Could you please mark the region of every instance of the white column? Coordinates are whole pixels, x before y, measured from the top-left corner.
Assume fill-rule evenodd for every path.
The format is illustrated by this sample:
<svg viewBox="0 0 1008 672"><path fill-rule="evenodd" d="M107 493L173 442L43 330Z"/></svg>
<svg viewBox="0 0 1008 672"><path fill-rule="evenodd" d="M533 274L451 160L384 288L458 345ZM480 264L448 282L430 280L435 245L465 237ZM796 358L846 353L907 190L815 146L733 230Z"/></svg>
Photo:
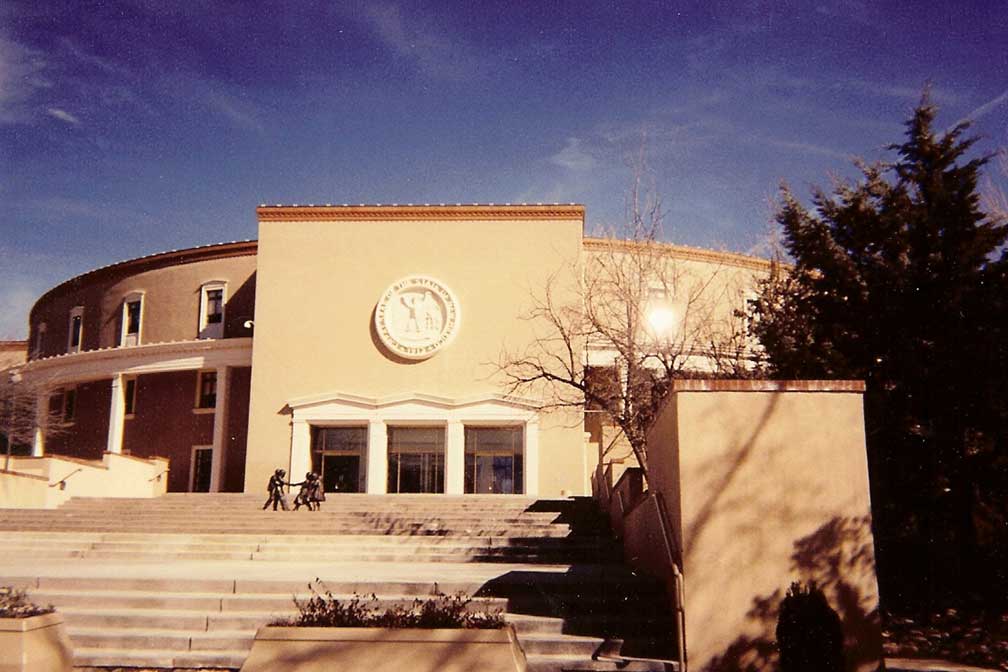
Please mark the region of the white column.
<svg viewBox="0 0 1008 672"><path fill-rule="evenodd" d="M228 389L229 367L225 366L216 369L216 388L214 418L210 492L219 492L221 487L223 456L227 440Z"/></svg>
<svg viewBox="0 0 1008 672"><path fill-rule="evenodd" d="M380 420L370 420L368 424L367 472L366 489L367 494L387 494L388 467L387 430L385 423Z"/></svg>
<svg viewBox="0 0 1008 672"><path fill-rule="evenodd" d="M45 449L45 436L47 420L49 413L49 395L48 391L43 391L37 395L36 399L35 418L35 429L32 453L33 456L40 457L44 455Z"/></svg>
<svg viewBox="0 0 1008 672"><path fill-rule="evenodd" d="M292 438L288 478L288 482L299 482L304 480L305 474L311 471L311 429L309 423L304 420L295 419L292 424Z"/></svg>
<svg viewBox="0 0 1008 672"><path fill-rule="evenodd" d="M111 397L106 451L110 453L121 454L122 450L125 413L125 400L123 378L122 374L114 374L111 380Z"/></svg>
<svg viewBox="0 0 1008 672"><path fill-rule="evenodd" d="M460 421L450 421L447 425L447 431L445 451L445 493L449 495L459 495L464 493L464 467L465 463L464 446L464 424Z"/></svg>
<svg viewBox="0 0 1008 672"><path fill-rule="evenodd" d="M524 450L525 494L535 496L539 495L539 427L538 418L534 418L525 423L524 438Z"/></svg>

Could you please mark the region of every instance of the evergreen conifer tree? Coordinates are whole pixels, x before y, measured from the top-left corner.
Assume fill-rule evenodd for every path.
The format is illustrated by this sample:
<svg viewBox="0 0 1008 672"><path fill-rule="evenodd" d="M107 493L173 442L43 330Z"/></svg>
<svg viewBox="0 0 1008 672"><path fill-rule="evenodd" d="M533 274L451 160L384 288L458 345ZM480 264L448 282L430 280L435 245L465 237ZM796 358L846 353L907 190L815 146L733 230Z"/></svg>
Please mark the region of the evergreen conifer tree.
<svg viewBox="0 0 1008 672"><path fill-rule="evenodd" d="M926 94L906 124L906 141L890 147L897 154L894 164L859 165L862 175L856 183L839 182L830 193L815 188L810 211L784 185L777 217L795 267L774 273L751 304L754 331L764 348L772 376L802 378L850 378L866 380L866 416L880 569L894 594L930 587L924 598L937 598L937 586L977 576L976 500L986 466L1005 464L1004 378L1008 347L1004 337L1006 221L981 209L977 182L988 157L966 159L976 139L964 137L968 124L962 123L944 133L934 131L936 111ZM933 581L903 586L898 581L928 579Z"/></svg>

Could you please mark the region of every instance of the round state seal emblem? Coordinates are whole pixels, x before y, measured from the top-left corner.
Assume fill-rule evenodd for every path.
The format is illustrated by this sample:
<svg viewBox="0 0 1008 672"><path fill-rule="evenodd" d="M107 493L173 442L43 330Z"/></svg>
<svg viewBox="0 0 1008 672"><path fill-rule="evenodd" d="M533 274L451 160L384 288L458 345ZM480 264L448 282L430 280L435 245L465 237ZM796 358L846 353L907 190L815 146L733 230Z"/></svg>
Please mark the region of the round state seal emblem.
<svg viewBox="0 0 1008 672"><path fill-rule="evenodd" d="M439 281L426 276L409 276L394 283L383 293L375 309L375 328L382 343L394 354L409 359L418 360L430 357L453 338L458 329L459 321L459 304L453 293Z"/></svg>

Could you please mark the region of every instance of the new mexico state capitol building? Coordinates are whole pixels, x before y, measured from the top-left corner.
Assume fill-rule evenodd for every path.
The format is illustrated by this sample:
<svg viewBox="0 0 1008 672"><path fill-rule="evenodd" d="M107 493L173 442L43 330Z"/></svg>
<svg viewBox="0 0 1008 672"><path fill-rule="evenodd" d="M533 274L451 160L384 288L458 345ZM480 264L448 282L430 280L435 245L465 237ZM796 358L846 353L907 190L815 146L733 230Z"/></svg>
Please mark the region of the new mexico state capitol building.
<svg viewBox="0 0 1008 672"><path fill-rule="evenodd" d="M310 470L321 472L327 490L376 493L504 493L550 496L587 493L589 475L598 463L603 432L583 410L541 411L541 399L510 396L496 365L503 351L520 352L548 329L539 319L526 319L549 285L553 301L569 300L585 262L613 243L584 237L584 207L576 205L438 206L260 206L258 241L234 242L156 254L110 265L73 278L46 292L31 309L27 363L19 371L62 420L59 434L39 426L32 451L99 460L104 452L170 459L170 491L262 491L272 470L282 466L295 479ZM761 259L668 245L668 260L707 280L716 297L711 312L729 316L769 264ZM608 353L592 351L575 355L604 365Z"/></svg>

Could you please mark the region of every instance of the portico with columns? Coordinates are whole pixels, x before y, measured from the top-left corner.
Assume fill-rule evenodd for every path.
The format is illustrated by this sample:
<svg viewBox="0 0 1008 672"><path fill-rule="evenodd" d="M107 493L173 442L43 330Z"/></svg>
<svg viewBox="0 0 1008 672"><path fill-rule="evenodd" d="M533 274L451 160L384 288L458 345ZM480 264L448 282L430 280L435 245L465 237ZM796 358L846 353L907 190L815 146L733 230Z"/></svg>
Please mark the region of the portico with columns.
<svg viewBox="0 0 1008 672"><path fill-rule="evenodd" d="M145 457L157 455L171 458L175 490L192 488L194 465L186 465L185 455L194 455L194 446L209 450L209 478L202 481L211 493L224 490L224 466L229 445L230 389L234 372L251 365L251 338L218 340L198 340L87 351L32 361L19 370L25 382L38 392L36 428L32 454L37 457L47 454L46 440L60 443L60 454L99 460L102 452L114 454L129 453ZM192 385L198 388L202 376L213 375L214 383L209 394L178 394L178 388ZM140 408L133 408L137 389L143 386L151 391ZM64 425L59 433L46 431L52 421ZM67 410L67 390L72 390L74 409ZM244 440L245 426L232 428ZM105 401L104 409L91 408ZM170 394L161 394L159 388L166 388Z"/></svg>
<svg viewBox="0 0 1008 672"><path fill-rule="evenodd" d="M376 399L342 392L292 399L288 404L291 411L291 449L289 466L291 479L298 479L306 472L320 469L318 432L327 428L360 428L367 442L361 454L359 480L368 494L384 494L397 491L398 478L390 478L389 465L395 459L396 443L390 440L390 429L422 428L441 440L442 472L427 482L433 487L419 492L436 492L450 495L473 494L539 494L539 418L534 403L519 398L490 395L456 399L424 394L404 394ZM516 437L504 448L497 440L490 451L477 444L481 429L486 434L496 431L489 440L501 435Z"/></svg>

